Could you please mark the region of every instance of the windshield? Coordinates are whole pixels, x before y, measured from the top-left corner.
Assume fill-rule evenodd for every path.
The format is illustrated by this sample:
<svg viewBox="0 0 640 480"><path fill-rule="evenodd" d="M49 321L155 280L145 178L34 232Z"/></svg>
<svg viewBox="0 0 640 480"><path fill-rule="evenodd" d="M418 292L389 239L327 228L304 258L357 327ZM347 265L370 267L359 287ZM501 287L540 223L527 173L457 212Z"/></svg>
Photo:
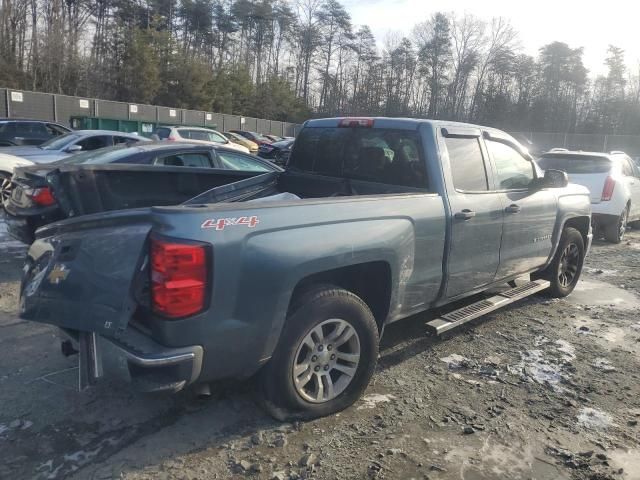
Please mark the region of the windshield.
<svg viewBox="0 0 640 480"><path fill-rule="evenodd" d="M53 162L53 164L64 164L68 165L81 164L106 164L116 162L140 152L140 148L136 147L128 147L125 145L119 145L121 146L109 147L81 153Z"/></svg>
<svg viewBox="0 0 640 480"><path fill-rule="evenodd" d="M63 149L72 143L83 137L79 134L71 132L58 137L55 137L40 145L40 148L44 150L61 150Z"/></svg>
<svg viewBox="0 0 640 480"><path fill-rule="evenodd" d="M539 158L537 162L540 167L544 170L551 169L560 170L570 174L583 174L606 173L610 171L612 167L612 163L607 157L584 155L575 155L558 153L556 154L546 154Z"/></svg>

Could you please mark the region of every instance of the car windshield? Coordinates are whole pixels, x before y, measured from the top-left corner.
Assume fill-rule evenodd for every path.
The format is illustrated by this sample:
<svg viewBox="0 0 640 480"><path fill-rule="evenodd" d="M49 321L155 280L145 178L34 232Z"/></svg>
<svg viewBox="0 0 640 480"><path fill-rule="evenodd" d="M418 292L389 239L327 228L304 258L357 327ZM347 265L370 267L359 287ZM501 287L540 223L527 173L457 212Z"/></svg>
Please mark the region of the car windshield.
<svg viewBox="0 0 640 480"><path fill-rule="evenodd" d="M609 172L612 166L612 162L608 158L603 156L577 155L557 153L546 154L539 158L537 162L540 167L544 170L551 169L560 170L570 174L585 174L604 173Z"/></svg>
<svg viewBox="0 0 640 480"><path fill-rule="evenodd" d="M70 144L83 137L79 134L71 132L64 135L57 137L55 137L40 145L40 148L44 150L61 150Z"/></svg>
<svg viewBox="0 0 640 480"><path fill-rule="evenodd" d="M83 164L106 164L120 161L120 163L127 163L120 160L140 152L141 150L137 147L127 147L125 144L113 147L108 147L96 150L81 153L53 162L53 164L64 164L68 165Z"/></svg>

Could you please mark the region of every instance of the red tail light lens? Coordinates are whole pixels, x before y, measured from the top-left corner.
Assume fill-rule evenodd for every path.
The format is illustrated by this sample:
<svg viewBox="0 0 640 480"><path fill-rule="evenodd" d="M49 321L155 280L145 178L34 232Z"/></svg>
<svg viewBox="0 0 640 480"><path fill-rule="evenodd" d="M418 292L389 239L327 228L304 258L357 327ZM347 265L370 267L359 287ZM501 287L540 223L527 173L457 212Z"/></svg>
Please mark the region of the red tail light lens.
<svg viewBox="0 0 640 480"><path fill-rule="evenodd" d="M374 118L344 118L339 122L339 127L346 128L372 128L374 125Z"/></svg>
<svg viewBox="0 0 640 480"><path fill-rule="evenodd" d="M170 141L177 141L177 137L173 136L169 136L168 138L167 136L167 140Z"/></svg>
<svg viewBox="0 0 640 480"><path fill-rule="evenodd" d="M204 310L207 302L208 256L208 249L205 245L183 244L168 240L156 238L151 239L151 294L153 311L165 317L174 319L194 315Z"/></svg>
<svg viewBox="0 0 640 480"><path fill-rule="evenodd" d="M25 195L31 199L36 205L43 206L49 206L57 203L49 187L44 187L42 188L32 189L24 191Z"/></svg>
<svg viewBox="0 0 640 480"><path fill-rule="evenodd" d="M607 176L603 189L601 197L601 201L610 201L612 197L614 190L616 182L611 176Z"/></svg>

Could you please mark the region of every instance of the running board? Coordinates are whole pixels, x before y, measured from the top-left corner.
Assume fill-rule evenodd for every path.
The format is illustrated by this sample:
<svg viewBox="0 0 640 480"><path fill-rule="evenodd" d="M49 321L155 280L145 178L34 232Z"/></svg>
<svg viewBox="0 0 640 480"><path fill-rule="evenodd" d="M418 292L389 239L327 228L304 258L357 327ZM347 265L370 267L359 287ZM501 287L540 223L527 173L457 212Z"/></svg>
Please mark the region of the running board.
<svg viewBox="0 0 640 480"><path fill-rule="evenodd" d="M514 288L507 290L489 298L484 299L454 311L448 313L436 319L426 323L429 334L439 335L445 332L456 328L461 325L514 302L546 289L550 286L550 282L545 280L536 280Z"/></svg>

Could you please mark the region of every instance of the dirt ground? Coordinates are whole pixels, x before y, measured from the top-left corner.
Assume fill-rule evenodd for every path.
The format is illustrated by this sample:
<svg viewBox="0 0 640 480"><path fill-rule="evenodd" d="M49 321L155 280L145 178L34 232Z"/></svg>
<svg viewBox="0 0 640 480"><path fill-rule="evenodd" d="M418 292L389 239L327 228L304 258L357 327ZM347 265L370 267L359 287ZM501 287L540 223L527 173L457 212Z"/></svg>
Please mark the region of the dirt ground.
<svg viewBox="0 0 640 480"><path fill-rule="evenodd" d="M213 397L203 400L188 391L174 396L136 394L123 385L104 383L85 393L76 392L76 359L62 357L54 328L17 320L18 284L25 247L9 240L0 221L0 479L214 479L218 478L293 479L494 479L579 480L640 479L640 231L631 231L621 246L596 242L576 293L564 300L550 300L538 295L501 310L441 340L425 336L425 314L393 325L385 333L377 373L364 398L351 408L335 416L305 423L278 423L259 409L251 383L215 385Z"/></svg>

